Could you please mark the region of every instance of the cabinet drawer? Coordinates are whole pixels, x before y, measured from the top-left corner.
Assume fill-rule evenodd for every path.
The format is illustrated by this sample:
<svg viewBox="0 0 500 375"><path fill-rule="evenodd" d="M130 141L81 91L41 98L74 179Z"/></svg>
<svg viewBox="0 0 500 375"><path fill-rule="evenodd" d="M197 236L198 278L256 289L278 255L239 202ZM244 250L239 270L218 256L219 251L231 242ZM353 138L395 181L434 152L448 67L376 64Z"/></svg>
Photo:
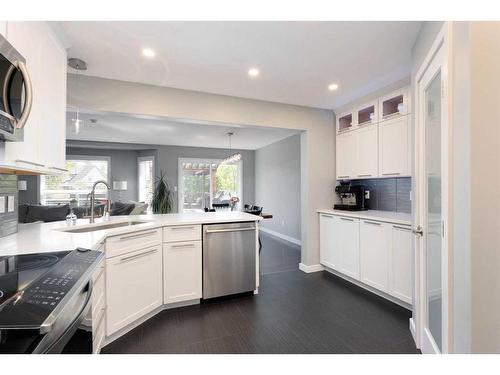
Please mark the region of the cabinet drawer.
<svg viewBox="0 0 500 375"><path fill-rule="evenodd" d="M152 246L160 245L162 241L162 233L160 228L156 229L145 230L111 237L106 240L106 258L109 258L125 254L125 253L136 250Z"/></svg>
<svg viewBox="0 0 500 375"><path fill-rule="evenodd" d="M181 226L169 226L163 228L163 242L171 242L192 241L201 240L201 225L183 225Z"/></svg>

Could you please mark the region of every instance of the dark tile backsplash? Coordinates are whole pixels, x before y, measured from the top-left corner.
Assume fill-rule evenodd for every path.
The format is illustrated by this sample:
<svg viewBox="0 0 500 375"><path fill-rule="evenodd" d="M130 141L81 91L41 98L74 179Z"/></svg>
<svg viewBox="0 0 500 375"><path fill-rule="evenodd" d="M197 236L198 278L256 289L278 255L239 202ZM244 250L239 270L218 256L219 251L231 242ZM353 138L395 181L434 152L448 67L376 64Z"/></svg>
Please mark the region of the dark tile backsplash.
<svg viewBox="0 0 500 375"><path fill-rule="evenodd" d="M366 204L369 209L398 212L411 213L411 202L410 198L411 184L411 177L405 178L372 179L360 180L352 180L351 185L364 185L366 190L370 190L370 199L366 199Z"/></svg>
<svg viewBox="0 0 500 375"><path fill-rule="evenodd" d="M0 238L10 234L17 232L18 226L18 194L17 175L7 174L0 174L0 197L5 197L4 203L4 208L5 212L0 214ZM14 212L7 212L8 196L14 196Z"/></svg>

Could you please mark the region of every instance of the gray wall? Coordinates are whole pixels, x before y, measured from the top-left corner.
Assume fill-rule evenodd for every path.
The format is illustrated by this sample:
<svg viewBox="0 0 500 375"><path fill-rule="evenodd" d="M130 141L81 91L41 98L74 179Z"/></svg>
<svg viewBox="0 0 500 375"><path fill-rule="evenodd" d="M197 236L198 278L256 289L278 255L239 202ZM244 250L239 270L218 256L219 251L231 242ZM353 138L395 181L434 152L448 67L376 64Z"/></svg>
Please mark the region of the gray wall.
<svg viewBox="0 0 500 375"><path fill-rule="evenodd" d="M261 226L300 241L301 237L301 210L300 193L301 179L300 134L296 134L281 141L257 150L255 154L255 196L256 204L263 207L265 212L273 214L273 219L261 221Z"/></svg>
<svg viewBox="0 0 500 375"><path fill-rule="evenodd" d="M158 177L162 170L170 186L176 190L178 183L178 158L185 158L223 159L229 155L229 150L225 149L174 146L152 145L125 144L100 142L68 141L71 146L67 148L67 155L95 155L111 157L111 180L128 180L128 190L122 193L122 200L137 200L137 157L144 156L155 156L155 173ZM244 203L254 204L255 196L255 188L254 183L255 173L254 150L232 150L233 153L239 151L242 155L243 181L243 199ZM174 212L177 212L178 198L177 191L174 191ZM112 192L112 199L117 199L119 192ZM117 148L128 148L123 150Z"/></svg>
<svg viewBox="0 0 500 375"><path fill-rule="evenodd" d="M111 191L111 200L114 201L119 200L123 201L132 200L137 200L138 195L137 184L137 155L135 151L131 150L96 149L67 147L66 152L66 156L82 155L103 156L110 157L110 176L109 180L112 186L113 181L127 181L127 191Z"/></svg>

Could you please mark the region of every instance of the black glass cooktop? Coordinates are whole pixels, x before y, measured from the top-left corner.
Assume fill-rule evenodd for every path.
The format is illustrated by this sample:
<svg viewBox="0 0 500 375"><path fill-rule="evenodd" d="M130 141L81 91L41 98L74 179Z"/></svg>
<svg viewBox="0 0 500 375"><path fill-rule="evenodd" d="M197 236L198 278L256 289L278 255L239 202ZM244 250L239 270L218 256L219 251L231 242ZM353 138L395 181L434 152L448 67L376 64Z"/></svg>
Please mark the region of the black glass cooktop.
<svg viewBox="0 0 500 375"><path fill-rule="evenodd" d="M59 252L55 252L35 254L27 254L11 256L0 256L0 306L10 298L25 288L31 283L50 269L54 265L67 255L70 251L63 251Z"/></svg>
<svg viewBox="0 0 500 375"><path fill-rule="evenodd" d="M0 289L3 296L0 305L0 329L31 328L35 329L43 324L47 318L63 301L73 287L87 270L96 260L102 254L96 251L82 251L77 250L70 252L58 252L0 258L0 262L3 266L3 272L0 276Z"/></svg>

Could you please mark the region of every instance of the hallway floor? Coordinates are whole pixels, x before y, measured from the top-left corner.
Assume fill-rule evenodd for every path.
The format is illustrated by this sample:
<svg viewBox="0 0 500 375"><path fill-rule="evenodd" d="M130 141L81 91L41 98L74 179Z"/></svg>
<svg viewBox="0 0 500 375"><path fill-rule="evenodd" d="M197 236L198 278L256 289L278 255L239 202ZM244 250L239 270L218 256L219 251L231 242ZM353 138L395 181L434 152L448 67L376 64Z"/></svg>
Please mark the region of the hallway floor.
<svg viewBox="0 0 500 375"><path fill-rule="evenodd" d="M165 310L103 349L103 353L326 353L418 353L408 328L409 311L326 272L306 274L298 270L301 248L261 232L263 246L261 257L261 283L258 295L246 295L173 310Z"/></svg>

